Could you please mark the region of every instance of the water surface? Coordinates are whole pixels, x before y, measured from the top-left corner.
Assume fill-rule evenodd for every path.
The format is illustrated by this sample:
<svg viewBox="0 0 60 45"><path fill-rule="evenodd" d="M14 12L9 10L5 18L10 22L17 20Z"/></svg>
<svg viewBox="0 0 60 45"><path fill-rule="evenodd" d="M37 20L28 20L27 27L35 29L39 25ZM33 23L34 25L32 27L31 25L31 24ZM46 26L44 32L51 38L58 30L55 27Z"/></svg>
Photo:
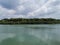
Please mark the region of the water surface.
<svg viewBox="0 0 60 45"><path fill-rule="evenodd" d="M48 25L44 25L40 24L42 25L0 25L0 45L60 45L60 24L53 24L55 25L51 24L51 25L46 24Z"/></svg>

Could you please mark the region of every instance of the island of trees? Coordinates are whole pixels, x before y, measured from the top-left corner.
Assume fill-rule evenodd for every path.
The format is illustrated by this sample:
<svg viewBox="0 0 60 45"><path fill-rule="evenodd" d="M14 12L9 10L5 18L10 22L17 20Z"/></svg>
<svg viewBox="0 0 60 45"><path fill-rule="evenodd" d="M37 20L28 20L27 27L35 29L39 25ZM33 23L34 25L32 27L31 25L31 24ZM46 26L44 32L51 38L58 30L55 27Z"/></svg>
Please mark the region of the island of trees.
<svg viewBox="0 0 60 45"><path fill-rule="evenodd" d="M9 18L11 19L6 18L5 19L1 19L0 22L0 24L60 24L60 19L47 18L39 18L41 19L37 18L30 19L24 18Z"/></svg>

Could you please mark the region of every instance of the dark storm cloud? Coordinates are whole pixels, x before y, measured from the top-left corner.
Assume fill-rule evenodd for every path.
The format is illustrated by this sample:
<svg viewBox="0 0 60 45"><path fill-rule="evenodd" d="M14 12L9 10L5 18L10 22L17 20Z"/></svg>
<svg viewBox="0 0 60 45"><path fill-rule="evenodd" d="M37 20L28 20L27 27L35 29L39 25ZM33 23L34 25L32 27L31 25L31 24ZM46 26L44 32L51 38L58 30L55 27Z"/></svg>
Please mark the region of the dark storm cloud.
<svg viewBox="0 0 60 45"><path fill-rule="evenodd" d="M19 4L19 0L0 0L0 5L1 5L5 8L9 9L13 9L17 7Z"/></svg>

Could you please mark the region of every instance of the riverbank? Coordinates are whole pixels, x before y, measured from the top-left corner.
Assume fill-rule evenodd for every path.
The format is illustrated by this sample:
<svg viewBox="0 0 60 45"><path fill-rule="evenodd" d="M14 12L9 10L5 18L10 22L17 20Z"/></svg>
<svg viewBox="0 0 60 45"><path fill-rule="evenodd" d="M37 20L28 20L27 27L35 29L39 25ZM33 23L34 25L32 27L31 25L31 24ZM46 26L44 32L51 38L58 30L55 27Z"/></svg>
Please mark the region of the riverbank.
<svg viewBox="0 0 60 45"><path fill-rule="evenodd" d="M8 18L0 20L0 24L6 25L11 24L11 25L16 24L14 25L19 24L60 24L60 19L47 18L40 18L42 19L36 18L31 19L21 18L13 18L7 19Z"/></svg>

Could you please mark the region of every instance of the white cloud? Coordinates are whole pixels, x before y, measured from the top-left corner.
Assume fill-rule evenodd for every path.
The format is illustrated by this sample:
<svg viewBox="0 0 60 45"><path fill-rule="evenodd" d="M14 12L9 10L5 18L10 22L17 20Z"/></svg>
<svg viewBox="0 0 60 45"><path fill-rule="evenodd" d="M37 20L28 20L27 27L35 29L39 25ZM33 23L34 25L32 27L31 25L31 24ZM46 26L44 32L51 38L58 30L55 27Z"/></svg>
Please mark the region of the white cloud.
<svg viewBox="0 0 60 45"><path fill-rule="evenodd" d="M33 16L33 17L55 17L56 18L56 14L58 17L60 17L58 14L58 12L60 8L59 8L60 6L59 6L60 4L59 5L53 7L53 6L50 6L51 5L51 2L53 4L53 2L56 2L57 3L57 2L56 2L57 0L49 0L47 1L48 2L41 6L39 9L35 10L36 11L30 12L28 13L28 16ZM57 8L57 7L59 7ZM43 16L43 15L45 15ZM57 13L57 14L56 13ZM52 16L53 15L53 16ZM55 16L54 16L55 15Z"/></svg>
<svg viewBox="0 0 60 45"><path fill-rule="evenodd" d="M11 16L15 14L17 12L15 10L11 10L4 8L1 6L0 7L0 15L1 17L0 18L5 18L9 16L10 15Z"/></svg>
<svg viewBox="0 0 60 45"><path fill-rule="evenodd" d="M12 7L10 7L10 10L8 6L10 5L11 6L12 5L12 3L8 3L9 5L5 4L7 0L5 2L4 1L0 0L1 1L3 2L2 4L5 4L6 6L4 7L4 5L3 6L0 4L1 6L0 6L0 15L1 15L0 18L5 18L8 17L8 18L15 17L16 18L16 17L22 17L23 18L24 17L24 18L31 18L32 17L32 18L36 18L37 16L38 18L42 18L43 16L45 19L46 17L53 17L53 18L55 17L56 18L60 17L59 15L60 13L59 12L60 12L60 1L59 0L18 0L19 2L17 2L16 1L14 2L14 0L12 0L10 1L11 2L13 1L14 2L14 4L13 4L15 6L13 10L13 6ZM18 6L15 6L16 4L18 4ZM7 6L8 8L5 7ZM9 1L9 0L8 0ZM10 5L11 4L11 5ZM56 16L57 15L57 16Z"/></svg>
<svg viewBox="0 0 60 45"><path fill-rule="evenodd" d="M17 12L15 10L11 10L4 8L1 6L0 7L0 15L5 15L9 14L7 15L14 14Z"/></svg>
<svg viewBox="0 0 60 45"><path fill-rule="evenodd" d="M16 10L21 11L25 10L25 7L22 5L21 5L16 8L18 9Z"/></svg>

